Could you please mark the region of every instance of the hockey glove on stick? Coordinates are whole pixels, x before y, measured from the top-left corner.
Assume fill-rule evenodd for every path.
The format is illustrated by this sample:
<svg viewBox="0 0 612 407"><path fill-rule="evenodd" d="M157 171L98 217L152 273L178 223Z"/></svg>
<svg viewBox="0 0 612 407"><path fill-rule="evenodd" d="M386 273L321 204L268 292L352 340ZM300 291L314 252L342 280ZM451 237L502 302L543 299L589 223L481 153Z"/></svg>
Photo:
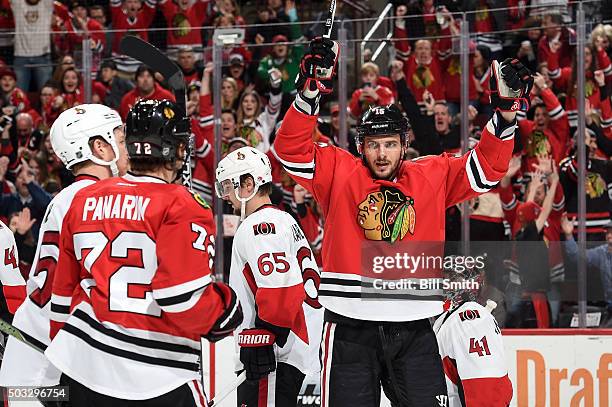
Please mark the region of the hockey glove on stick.
<svg viewBox="0 0 612 407"><path fill-rule="evenodd" d="M490 98L493 109L508 112L527 111L529 108L529 100L531 89L533 85L533 78L529 69L516 59L507 58L501 64L497 61L493 61L492 66L492 71L490 79Z"/></svg>
<svg viewBox="0 0 612 407"><path fill-rule="evenodd" d="M265 377L270 373L276 370L276 359L273 346L276 339L275 335L270 331L263 329L252 328L243 330L238 336L238 343L240 347L240 360L244 366L247 380L258 380Z"/></svg>
<svg viewBox="0 0 612 407"><path fill-rule="evenodd" d="M216 321L215 324L204 338L211 342L215 342L231 334L243 321L243 315L242 308L238 300L235 292L227 285L222 283L214 282L211 287L221 298L225 306L225 310Z"/></svg>
<svg viewBox="0 0 612 407"><path fill-rule="evenodd" d="M339 50L338 43L329 39L321 37L318 37L310 42L308 49L302 58L300 64L300 70L296 79L296 88L298 91L296 102L298 109L309 115L314 115L318 113L318 103L321 94L330 94L333 90L333 79L336 73Z"/></svg>

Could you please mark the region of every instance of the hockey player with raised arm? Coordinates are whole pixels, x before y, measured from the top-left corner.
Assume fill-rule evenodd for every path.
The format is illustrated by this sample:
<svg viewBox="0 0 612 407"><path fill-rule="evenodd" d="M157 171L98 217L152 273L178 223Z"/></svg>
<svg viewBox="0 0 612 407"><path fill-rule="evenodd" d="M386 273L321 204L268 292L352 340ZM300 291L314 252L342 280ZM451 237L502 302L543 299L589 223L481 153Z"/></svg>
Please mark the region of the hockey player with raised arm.
<svg viewBox="0 0 612 407"><path fill-rule="evenodd" d="M58 272L53 279L51 304L52 316L51 335L53 340L45 353L49 360L62 371L64 380L70 387L70 401L74 406L206 406L199 372L200 336L214 341L230 334L242 319L242 313L234 291L224 284L212 280L215 229L211 208L196 194L173 182L182 167L189 136L189 120L175 102L165 101L140 101L129 112L126 123L126 142L129 155L130 172L124 176L101 181L77 193L65 217L59 244Z"/></svg>
<svg viewBox="0 0 612 407"><path fill-rule="evenodd" d="M317 289L319 285L319 273L314 255L303 232L292 216L271 204L269 196L272 190L272 169L268 156L253 147L243 147L228 154L219 164L216 171L216 192L219 197L230 202L242 220L234 237L230 276L230 286L235 289L244 311L244 321L236 331L240 333L235 336L237 353L236 372L246 370L247 381L238 386L237 406L282 407L295 407L305 374L318 374L320 370L318 356L323 320L323 311L317 299Z"/></svg>
<svg viewBox="0 0 612 407"><path fill-rule="evenodd" d="M416 242L444 242L445 209L493 188L506 172L513 148L517 111L528 109L528 97L532 81L529 71L515 59L492 64L491 99L495 111L482 133L480 141L475 148L461 157L446 155L423 157L415 161L402 160L407 148L408 122L395 106L373 107L364 114L359 122L357 144L362 157L358 158L340 148L312 143L311 134L317 122L321 93L331 93L338 52L338 45L331 40L319 38L312 41L301 62L297 98L286 114L274 144L277 155L288 173L311 193L320 206L326 220L323 244L323 269L318 299L325 309L322 347L321 406L375 406L379 404L381 387L394 405L445 406L447 392L436 339L427 318L442 314L442 289L419 289L419 283L399 291L390 286L380 286L362 261L368 253L364 248L374 245L392 251ZM440 271L429 275L430 279L441 282Z"/></svg>
<svg viewBox="0 0 612 407"><path fill-rule="evenodd" d="M58 259L58 248L64 217L76 193L99 180L127 172L127 154L123 130L123 122L115 111L103 105L97 104L83 104L69 109L61 113L51 128L50 137L53 149L66 168L72 171L76 178L73 183L58 193L49 204L42 222L35 257L26 283L27 297L16 313L12 324L41 349L47 348L51 340L49 333L51 289ZM0 371L0 386L53 386L59 383L61 373L48 360L44 355L10 336Z"/></svg>
<svg viewBox="0 0 612 407"><path fill-rule="evenodd" d="M501 331L491 312L496 305L493 301L487 300L486 308L477 302L479 292L482 288L481 270L476 269L468 269L460 273L451 269L446 275L449 281L461 288L447 291L447 311L437 318L433 328L436 335L445 375L448 394L448 407L508 407L512 398L512 386L508 373Z"/></svg>

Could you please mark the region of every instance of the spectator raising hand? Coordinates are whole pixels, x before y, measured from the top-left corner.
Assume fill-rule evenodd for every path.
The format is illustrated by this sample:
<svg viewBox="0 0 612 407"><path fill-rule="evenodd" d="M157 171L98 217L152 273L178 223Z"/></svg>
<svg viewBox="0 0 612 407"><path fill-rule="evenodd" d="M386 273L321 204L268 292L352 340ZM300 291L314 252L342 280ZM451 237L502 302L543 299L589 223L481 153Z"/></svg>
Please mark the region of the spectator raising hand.
<svg viewBox="0 0 612 407"><path fill-rule="evenodd" d="M25 207L18 215L14 221L15 232L21 235L25 235L30 230L37 219L33 219L29 208Z"/></svg>

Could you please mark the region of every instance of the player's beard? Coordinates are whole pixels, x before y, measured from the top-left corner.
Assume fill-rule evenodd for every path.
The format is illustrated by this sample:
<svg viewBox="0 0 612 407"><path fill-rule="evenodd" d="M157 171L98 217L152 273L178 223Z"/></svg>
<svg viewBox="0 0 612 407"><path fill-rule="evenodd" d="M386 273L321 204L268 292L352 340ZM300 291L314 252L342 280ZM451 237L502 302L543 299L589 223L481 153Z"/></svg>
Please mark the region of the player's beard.
<svg viewBox="0 0 612 407"><path fill-rule="evenodd" d="M375 160L371 165L365 161L364 163L368 168L374 179L391 181L395 178L398 172L400 166L402 162L401 158L394 164L389 160ZM384 170L385 174L378 175L376 171L378 164L386 164L393 169L389 172L385 171Z"/></svg>

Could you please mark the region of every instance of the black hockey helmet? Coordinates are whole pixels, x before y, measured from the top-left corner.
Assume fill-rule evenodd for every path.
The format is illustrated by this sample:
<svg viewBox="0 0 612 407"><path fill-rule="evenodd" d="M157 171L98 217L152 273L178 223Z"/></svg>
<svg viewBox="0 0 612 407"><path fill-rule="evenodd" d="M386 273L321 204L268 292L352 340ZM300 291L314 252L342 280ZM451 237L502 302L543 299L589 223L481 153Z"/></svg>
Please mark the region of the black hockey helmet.
<svg viewBox="0 0 612 407"><path fill-rule="evenodd" d="M180 144L188 145L190 136L190 124L189 119L177 104L168 100L141 100L130 109L126 121L126 140L129 157L149 157L160 158L166 161L174 161L176 157L176 151Z"/></svg>
<svg viewBox="0 0 612 407"><path fill-rule="evenodd" d="M372 106L362 115L357 128L356 145L362 145L364 137L386 136L390 135L399 134L402 144L406 144L408 131L411 127L408 120L395 104L390 104L386 106Z"/></svg>

